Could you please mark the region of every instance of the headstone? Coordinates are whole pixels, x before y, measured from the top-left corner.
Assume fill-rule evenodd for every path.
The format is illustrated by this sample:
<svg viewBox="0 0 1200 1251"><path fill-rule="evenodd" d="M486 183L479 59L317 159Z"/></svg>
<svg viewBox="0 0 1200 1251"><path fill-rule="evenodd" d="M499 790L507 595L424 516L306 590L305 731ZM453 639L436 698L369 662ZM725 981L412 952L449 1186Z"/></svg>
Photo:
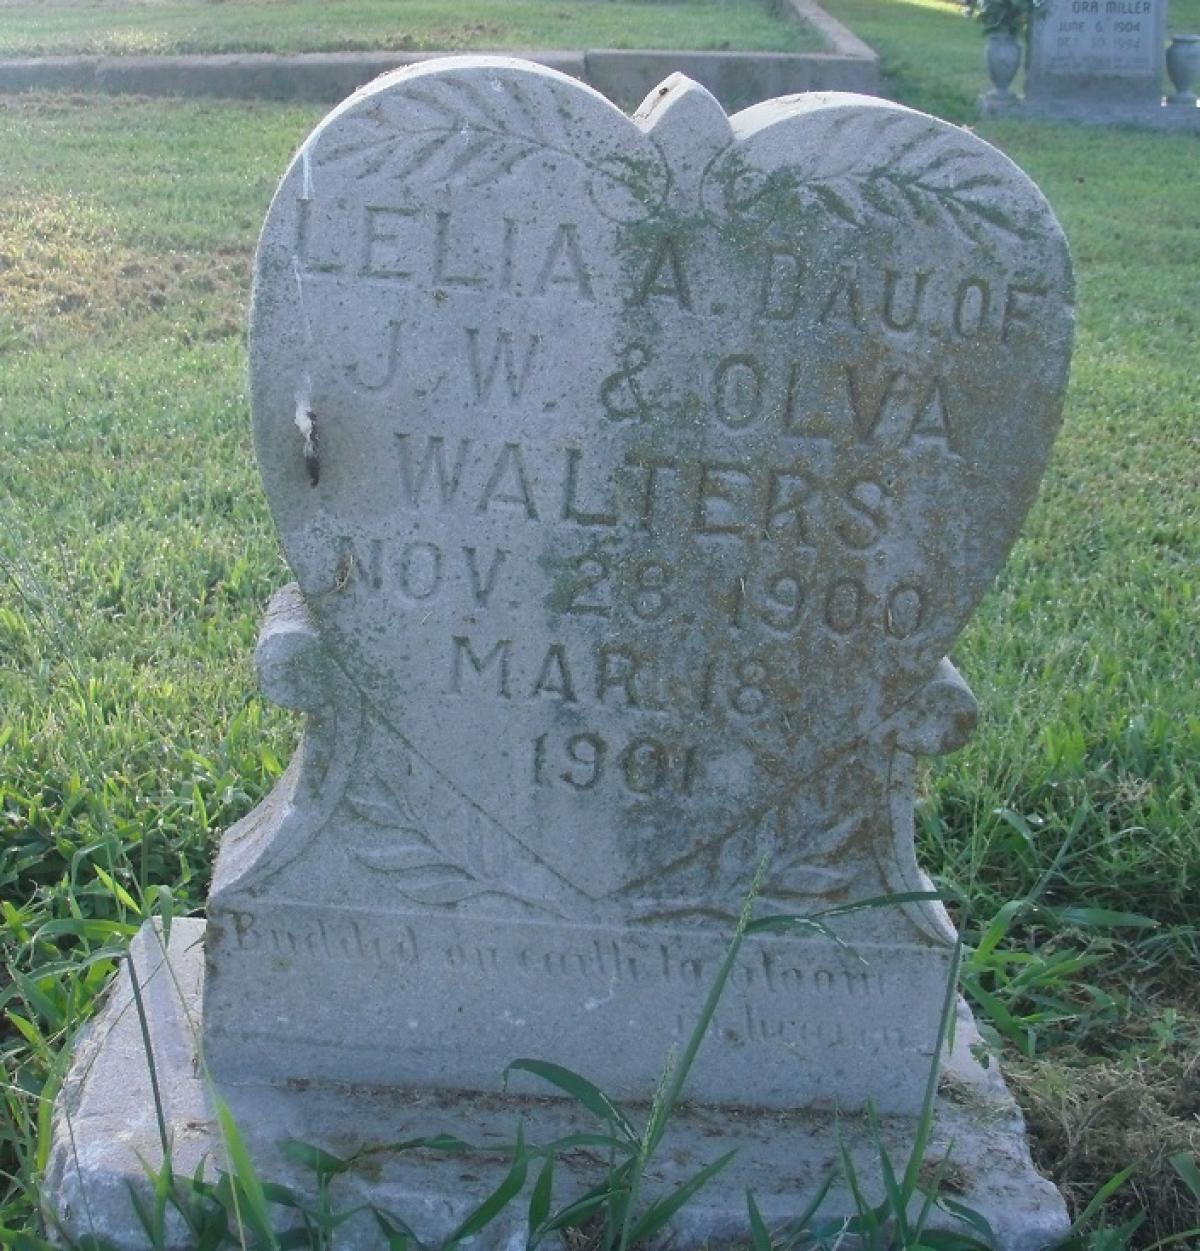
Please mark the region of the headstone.
<svg viewBox="0 0 1200 1251"><path fill-rule="evenodd" d="M1158 108L1161 104L1168 0L1047 0L1031 20L1026 95L1029 102L1106 117L1126 112Z"/></svg>
<svg viewBox="0 0 1200 1251"><path fill-rule="evenodd" d="M1030 18L1024 98L996 89L978 98L982 115L1033 115L1096 124L1120 124L1159 130L1200 132L1200 110L1194 98L1181 93L1164 100L1163 85L1169 0L1046 0L1033 8Z"/></svg>
<svg viewBox="0 0 1200 1251"><path fill-rule="evenodd" d="M273 1175L272 1136L359 1143L408 1137L419 1114L491 1142L538 1086L516 1082L497 1104L505 1064L528 1055L580 1070L620 1101L648 1102L668 1054L692 1029L756 872L761 912L808 915L882 896L929 891L912 848L916 759L960 746L974 725L975 701L945 656L998 571L1033 499L1059 422L1073 326L1067 247L1048 204L1015 165L968 132L883 101L830 93L773 100L729 118L702 88L675 76L631 119L568 77L512 59L470 57L430 63L385 77L332 112L300 149L271 204L256 263L250 358L256 447L268 498L296 581L271 603L257 657L266 694L309 715L303 744L274 794L223 840L209 904L204 967L173 938L190 975L159 986L158 1034L179 1078L160 1082L189 1126L204 1122L187 1026L199 1015L206 1064ZM896 1143L910 1142L934 1055L955 933L941 904L923 898L831 919L832 935L771 935L748 944L699 1056L670 1173L712 1142L741 1147L740 1163L707 1192L685 1242L741 1227L750 1184L773 1220L795 1214L836 1152L833 1111L876 1192L870 1137L855 1118L872 1101ZM1066 1223L1061 1200L1033 1170L1004 1085L969 1059L969 1013L947 1064L972 1097L941 1108L937 1140L967 1141L965 1188L1013 1248L1038 1245ZM378 1197L420 1201L425 1237L444 1237L479 1184L479 1166L404 1160ZM125 1052L68 1085L93 1127L114 1123L137 1082L126 1072L119 1096L94 1077L132 1063ZM59 1194L104 1189L58 1152ZM151 934L136 961L158 964Z"/></svg>

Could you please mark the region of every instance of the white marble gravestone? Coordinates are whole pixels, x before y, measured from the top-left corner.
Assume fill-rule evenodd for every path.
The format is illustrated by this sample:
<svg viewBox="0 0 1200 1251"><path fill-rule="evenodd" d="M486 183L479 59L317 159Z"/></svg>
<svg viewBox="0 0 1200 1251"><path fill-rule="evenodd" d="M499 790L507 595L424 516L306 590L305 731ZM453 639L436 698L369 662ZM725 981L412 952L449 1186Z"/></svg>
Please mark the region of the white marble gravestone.
<svg viewBox="0 0 1200 1251"><path fill-rule="evenodd" d="M192 1154L213 1145L194 1045L248 1131L267 1175L287 1173L272 1140L289 1134L341 1147L452 1127L467 1139L497 1141L532 1084L497 1102L504 1065L526 1055L577 1068L622 1101L649 1100L667 1054L692 1028L757 866L766 863L758 909L795 914L928 887L912 850L915 758L955 749L974 725L975 701L945 656L997 572L1033 499L1059 422L1072 333L1071 276L1064 238L1042 195L1010 161L965 131L877 99L817 94L770 101L729 119L706 91L676 76L631 119L577 81L513 59L471 57L428 63L383 78L333 111L302 146L273 200L257 258L250 358L256 445L265 487L296 582L273 600L257 653L265 693L308 714L303 744L275 792L221 843L199 967L196 923L171 939L184 973L156 983L153 1035L174 1059L162 1084ZM913 903L858 913L838 925L842 942L776 936L749 944L701 1053L665 1179L721 1140L743 1148L737 1163L678 1226L685 1240L738 1230L749 1184L774 1220L801 1208L834 1152L832 1111L870 1178L870 1144L855 1116L872 1100L894 1145L908 1142L931 1064L955 933L940 905ZM1062 1202L1033 1171L1003 1083L968 1058L969 1017L946 1071L968 1095L941 1105L938 1143L965 1142L966 1190L1011 1248L1032 1248L1064 1225ZM117 1156L153 1124L133 1115L137 1039L118 995L63 1103L109 1131L86 1169L57 1151L52 1192L77 1229L82 1195L118 1229ZM442 1238L481 1187L479 1166L406 1159L362 1185L373 1201L415 1204L423 1237ZM152 931L136 947L140 978L163 961Z"/></svg>

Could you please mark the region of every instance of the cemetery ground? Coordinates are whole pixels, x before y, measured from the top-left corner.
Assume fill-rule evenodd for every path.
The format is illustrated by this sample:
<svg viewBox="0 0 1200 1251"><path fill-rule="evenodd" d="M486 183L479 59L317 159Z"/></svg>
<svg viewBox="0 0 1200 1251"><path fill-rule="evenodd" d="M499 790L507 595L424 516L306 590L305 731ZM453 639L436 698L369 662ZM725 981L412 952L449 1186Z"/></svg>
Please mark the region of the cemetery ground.
<svg viewBox="0 0 1200 1251"><path fill-rule="evenodd" d="M468 6L453 0L306 0L242 0L238 3L215 3L211 0L160 0L152 5L129 0L0 0L0 56L67 54L143 54L337 50L578 49L587 47L721 49L791 52L822 48L818 34L797 20L773 12L768 0L623 0L598 4L591 0L476 0Z"/></svg>
<svg viewBox="0 0 1200 1251"><path fill-rule="evenodd" d="M251 452L243 332L253 242L279 174L321 107L37 95L0 98L6 177L0 189L0 509L0 1013L0 1239L17 1247L31 1217L67 1046L144 916L199 910L217 837L266 793L292 751L299 723L257 696L250 662L263 606L286 578ZM982 725L967 748L930 769L919 817L923 861L946 889L970 902L955 911L966 941L965 986L1027 1111L1037 1159L1081 1213L1110 1179L1131 1171L1087 1220L1090 1248L1196 1246L1200 1221L1200 714L1200 649L1196 646L1200 376L1195 276L1200 269L1194 138L1011 122L978 127L1039 182L1066 228L1078 273L1080 322L1064 429L1024 536L954 655L982 705ZM964 121L981 80L979 35L952 6L927 0L834 0L828 7L881 50L905 101ZM1175 1L1178 27L1200 15L1196 0ZM1139 1230L1103 1238L1142 1212Z"/></svg>

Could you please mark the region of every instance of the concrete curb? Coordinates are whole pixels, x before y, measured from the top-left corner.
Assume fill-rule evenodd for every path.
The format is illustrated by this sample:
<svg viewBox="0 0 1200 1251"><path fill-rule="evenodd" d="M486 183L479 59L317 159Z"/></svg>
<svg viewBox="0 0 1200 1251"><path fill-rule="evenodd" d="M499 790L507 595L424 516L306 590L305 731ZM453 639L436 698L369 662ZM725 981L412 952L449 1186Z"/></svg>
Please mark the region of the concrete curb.
<svg viewBox="0 0 1200 1251"><path fill-rule="evenodd" d="M0 93L46 90L194 97L217 97L330 102L340 100L383 73L447 53L325 52L287 55L269 53L160 56L72 56L0 60ZM811 90L832 90L881 95L878 57L864 42L809 0L776 0L777 4L819 30L831 49L820 53L702 52L654 50L545 51L514 53L585 81L625 108L634 107L669 74L680 70L703 85L730 111L776 96Z"/></svg>
<svg viewBox="0 0 1200 1251"><path fill-rule="evenodd" d="M658 50L623 51L606 49L586 52L583 79L623 108L632 108L669 75L678 70L708 89L731 112L769 98L807 91L847 91L879 96L880 86L877 60L831 53L792 54L662 51Z"/></svg>
<svg viewBox="0 0 1200 1251"><path fill-rule="evenodd" d="M822 8L815 0L777 0L777 4L791 10L798 20L817 29L829 45L830 54L841 57L871 61L878 75L878 56L869 45Z"/></svg>

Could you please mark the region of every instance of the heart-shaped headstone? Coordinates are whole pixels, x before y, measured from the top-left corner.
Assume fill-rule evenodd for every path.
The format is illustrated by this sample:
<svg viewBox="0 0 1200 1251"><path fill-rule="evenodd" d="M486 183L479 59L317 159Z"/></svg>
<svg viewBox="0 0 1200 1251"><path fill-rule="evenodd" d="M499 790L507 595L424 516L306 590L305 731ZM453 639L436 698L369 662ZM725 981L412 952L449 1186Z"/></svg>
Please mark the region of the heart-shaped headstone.
<svg viewBox="0 0 1200 1251"><path fill-rule="evenodd" d="M550 71L500 58L465 58L398 72L347 100L306 141L275 197L259 248L252 332L253 405L259 461L286 552L327 653L394 740L396 754L359 782L357 810L369 817L394 800L394 830L412 829L442 854L423 858L399 834L395 887L420 903L455 904L472 892L465 842L530 870L528 896L556 889L593 902L631 893L714 837L732 839L848 756L925 688L1000 567L1033 497L1060 417L1072 324L1067 247L1045 199L1009 160L965 131L885 102L824 93L773 101L728 119L709 94L684 79L669 80L631 121L589 88ZM479 826L472 837L447 834L446 803Z"/></svg>
<svg viewBox="0 0 1200 1251"><path fill-rule="evenodd" d="M661 1052L689 1028L756 865L763 906L794 912L924 888L912 850L913 754L949 750L969 732L975 706L945 656L1004 559L1036 490L1060 416L1072 325L1067 247L1047 203L1011 162L965 131L885 102L835 94L775 100L729 118L702 88L669 79L631 120L571 78L504 58L460 58L395 73L345 102L307 140L275 195L258 253L251 346L255 431L263 478L298 586L274 602L258 656L267 693L312 713L303 750L273 796L224 841L211 896L204 1034L213 1071L487 1090L513 1054L571 1062L586 1052L609 1092L648 1098ZM944 913L915 901L857 917L845 934L874 962L868 975L834 944L777 937L755 950L691 1080L696 1098L772 1105L920 1107L952 940ZM305 1020L306 1041L277 1046L282 1021ZM406 1044L390 1044L403 1011Z"/></svg>

